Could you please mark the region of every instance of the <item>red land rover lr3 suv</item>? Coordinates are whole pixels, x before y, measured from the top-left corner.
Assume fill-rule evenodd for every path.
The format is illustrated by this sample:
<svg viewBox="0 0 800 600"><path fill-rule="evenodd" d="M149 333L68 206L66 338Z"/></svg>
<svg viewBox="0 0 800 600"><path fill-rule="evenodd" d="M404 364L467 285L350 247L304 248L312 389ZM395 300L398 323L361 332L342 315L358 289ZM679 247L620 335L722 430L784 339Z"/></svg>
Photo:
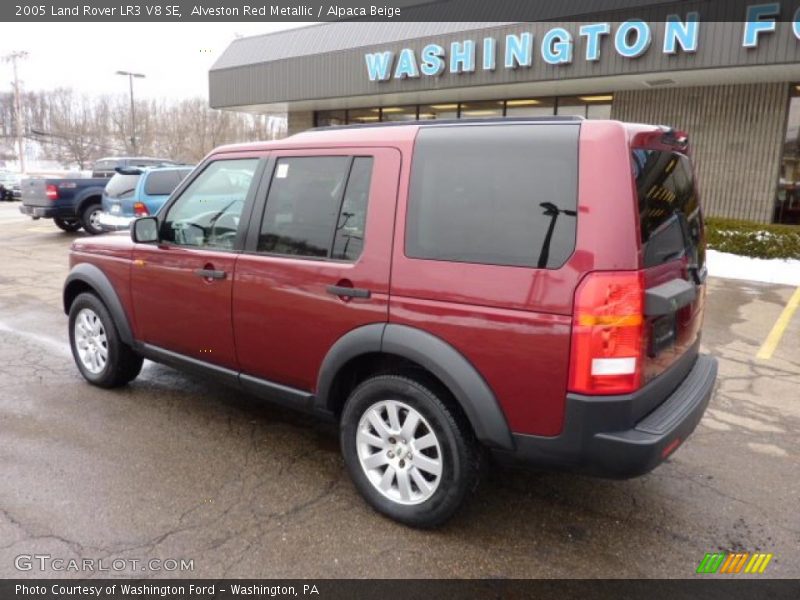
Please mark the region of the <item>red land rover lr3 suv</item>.
<svg viewBox="0 0 800 600"><path fill-rule="evenodd" d="M73 355L80 371L91 384L111 388L134 380L145 358L213 376L249 392L339 422L344 461L358 490L375 509L410 526L436 526L452 515L476 484L486 456L621 478L645 474L669 456L695 428L708 403L716 377L716 360L698 353L706 280L703 222L685 135L664 127L560 118L430 122L311 130L280 141L221 147L210 154L179 186L156 217L137 219L131 232L75 241L63 297Z"/></svg>

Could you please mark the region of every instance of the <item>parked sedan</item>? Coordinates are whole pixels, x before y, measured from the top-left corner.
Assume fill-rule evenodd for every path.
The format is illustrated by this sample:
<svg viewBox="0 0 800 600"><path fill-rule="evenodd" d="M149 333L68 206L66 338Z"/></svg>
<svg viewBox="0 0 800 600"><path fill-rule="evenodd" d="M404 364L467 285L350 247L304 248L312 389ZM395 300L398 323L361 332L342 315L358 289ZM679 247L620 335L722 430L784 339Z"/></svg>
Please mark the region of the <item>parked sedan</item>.
<svg viewBox="0 0 800 600"><path fill-rule="evenodd" d="M21 189L20 185L21 181L21 175L10 172L0 172L0 200L9 201L21 199Z"/></svg>
<svg viewBox="0 0 800 600"><path fill-rule="evenodd" d="M156 214L172 192L191 170L191 166L130 167L118 167L116 173L109 181L104 192L102 202L102 212L99 217L99 224L104 231L114 231L128 229L132 221L139 217Z"/></svg>

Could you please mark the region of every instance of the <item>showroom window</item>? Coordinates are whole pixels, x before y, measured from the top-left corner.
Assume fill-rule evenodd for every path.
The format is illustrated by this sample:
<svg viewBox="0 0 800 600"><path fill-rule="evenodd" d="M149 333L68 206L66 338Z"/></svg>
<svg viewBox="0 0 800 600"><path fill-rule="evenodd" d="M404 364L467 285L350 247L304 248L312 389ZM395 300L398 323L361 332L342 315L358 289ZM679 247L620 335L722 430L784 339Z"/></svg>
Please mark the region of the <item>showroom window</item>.
<svg viewBox="0 0 800 600"><path fill-rule="evenodd" d="M783 146L780 176L778 184L773 221L779 223L800 225L800 175L800 85L793 85Z"/></svg>
<svg viewBox="0 0 800 600"><path fill-rule="evenodd" d="M613 94L594 94L571 97L517 98L502 100L487 100L460 102L443 102L428 104L317 111L315 115L316 126L333 126L349 124L364 124L377 122L443 119L509 117L534 117L560 115L576 115L591 119L610 119Z"/></svg>

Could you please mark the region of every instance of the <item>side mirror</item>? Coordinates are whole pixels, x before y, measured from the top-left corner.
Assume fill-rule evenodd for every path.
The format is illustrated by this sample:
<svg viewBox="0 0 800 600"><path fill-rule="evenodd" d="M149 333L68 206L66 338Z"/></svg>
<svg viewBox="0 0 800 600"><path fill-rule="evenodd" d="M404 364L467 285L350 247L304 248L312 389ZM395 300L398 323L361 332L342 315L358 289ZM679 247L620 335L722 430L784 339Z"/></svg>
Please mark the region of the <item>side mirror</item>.
<svg viewBox="0 0 800 600"><path fill-rule="evenodd" d="M131 237L134 243L155 243L159 241L158 228L158 220L154 217L142 217L135 220L131 229Z"/></svg>

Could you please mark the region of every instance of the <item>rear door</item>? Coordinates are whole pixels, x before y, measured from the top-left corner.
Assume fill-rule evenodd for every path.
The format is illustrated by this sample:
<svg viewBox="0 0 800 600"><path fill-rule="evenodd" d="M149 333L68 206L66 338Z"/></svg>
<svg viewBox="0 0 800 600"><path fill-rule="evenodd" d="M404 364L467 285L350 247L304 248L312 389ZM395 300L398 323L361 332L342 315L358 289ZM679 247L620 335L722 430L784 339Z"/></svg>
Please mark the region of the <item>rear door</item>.
<svg viewBox="0 0 800 600"><path fill-rule="evenodd" d="M642 260L645 276L646 344L643 376L646 383L665 371L687 353L696 354L702 323L705 295L705 242L702 214L690 159L684 154L671 150L638 148L633 150L632 156L638 203Z"/></svg>
<svg viewBox="0 0 800 600"><path fill-rule="evenodd" d="M392 148L343 148L332 150L275 151L268 167L268 190L263 193L265 204L254 212L246 249L237 262L233 299L233 321L239 362L243 374L305 391L313 391L323 358L337 340L360 325L387 322L391 250L401 152Z"/></svg>

